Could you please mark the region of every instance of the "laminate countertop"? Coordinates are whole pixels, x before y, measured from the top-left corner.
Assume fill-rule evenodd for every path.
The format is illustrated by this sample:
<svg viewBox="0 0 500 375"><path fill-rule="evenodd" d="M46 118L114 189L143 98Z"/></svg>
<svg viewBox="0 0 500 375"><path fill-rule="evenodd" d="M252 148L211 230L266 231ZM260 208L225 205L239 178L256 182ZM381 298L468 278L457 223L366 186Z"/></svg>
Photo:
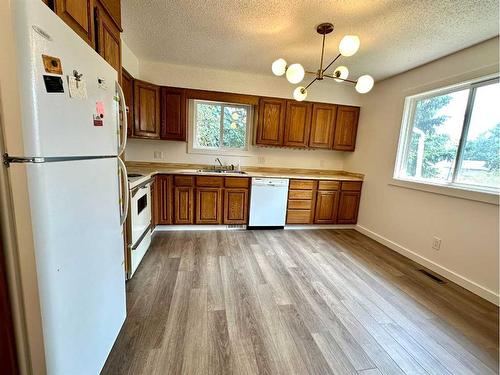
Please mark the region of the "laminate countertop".
<svg viewBox="0 0 500 375"><path fill-rule="evenodd" d="M241 167L245 173L235 173L229 172L225 173L221 173L205 171L200 171L200 169L211 167L206 165L190 165L178 164L156 163L136 162L126 161L128 173L135 173L153 176L157 174L185 175L231 177L258 177L277 178L300 179L330 180L347 181L363 181L363 175L355 173L343 171L282 168L256 167Z"/></svg>

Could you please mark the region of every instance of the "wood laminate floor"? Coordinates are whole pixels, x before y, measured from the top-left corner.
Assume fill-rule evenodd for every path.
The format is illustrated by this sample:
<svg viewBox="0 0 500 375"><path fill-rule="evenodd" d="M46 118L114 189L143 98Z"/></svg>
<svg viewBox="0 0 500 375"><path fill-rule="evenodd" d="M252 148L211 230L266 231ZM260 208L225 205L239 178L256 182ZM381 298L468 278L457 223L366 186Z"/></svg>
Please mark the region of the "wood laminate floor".
<svg viewBox="0 0 500 375"><path fill-rule="evenodd" d="M103 374L361 374L498 374L498 308L452 283L439 284L418 271L420 266L353 230L309 230L305 231L237 231L161 232L154 236L152 246L134 277L127 285L128 317L103 370Z"/></svg>

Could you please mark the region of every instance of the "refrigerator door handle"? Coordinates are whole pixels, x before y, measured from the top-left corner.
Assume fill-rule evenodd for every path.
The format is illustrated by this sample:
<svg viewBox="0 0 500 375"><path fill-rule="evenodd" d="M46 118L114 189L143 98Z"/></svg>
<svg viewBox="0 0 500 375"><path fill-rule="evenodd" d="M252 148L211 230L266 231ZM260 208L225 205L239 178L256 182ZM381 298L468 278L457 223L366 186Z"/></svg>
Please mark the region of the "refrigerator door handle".
<svg viewBox="0 0 500 375"><path fill-rule="evenodd" d="M122 119L123 119L121 132L122 130L121 139L121 144L118 150L118 156L121 156L125 150L125 149L127 142L128 119L127 112L127 108L124 95L123 90L117 80L116 82L116 87L118 94L119 99L121 108L122 108Z"/></svg>
<svg viewBox="0 0 500 375"><path fill-rule="evenodd" d="M125 164L119 157L117 158L119 166L122 172L122 177L124 184L122 194L124 194L124 200L123 198L124 204L123 210L120 214L120 225L123 225L125 223L128 213L130 197L129 184L127 176L127 170Z"/></svg>

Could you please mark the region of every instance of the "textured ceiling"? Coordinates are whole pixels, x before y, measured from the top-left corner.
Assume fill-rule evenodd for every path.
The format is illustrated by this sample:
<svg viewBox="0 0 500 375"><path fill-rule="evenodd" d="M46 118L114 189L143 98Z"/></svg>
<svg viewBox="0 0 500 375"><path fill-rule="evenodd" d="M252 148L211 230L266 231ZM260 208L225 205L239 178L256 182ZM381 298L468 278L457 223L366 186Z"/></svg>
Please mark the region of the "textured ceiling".
<svg viewBox="0 0 500 375"><path fill-rule="evenodd" d="M272 61L283 56L289 63L300 62L307 70L317 70L319 63L321 38L315 31L315 26L322 22L332 22L335 26L335 31L326 38L326 61L337 55L339 40L346 34L358 34L362 42L359 52L352 57L341 59L340 64L346 65L354 78L362 74L370 74L377 80L394 75L498 35L498 0L346 0L327 1L295 0L122 0L122 9L124 40L140 59L163 61L178 64L269 74Z"/></svg>

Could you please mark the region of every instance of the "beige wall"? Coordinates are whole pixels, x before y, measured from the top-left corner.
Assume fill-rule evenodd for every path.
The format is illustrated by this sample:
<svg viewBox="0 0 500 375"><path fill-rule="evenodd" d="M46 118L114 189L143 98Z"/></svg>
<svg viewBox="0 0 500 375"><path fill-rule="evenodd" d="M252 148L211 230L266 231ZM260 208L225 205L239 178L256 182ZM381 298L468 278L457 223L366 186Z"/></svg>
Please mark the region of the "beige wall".
<svg viewBox="0 0 500 375"><path fill-rule="evenodd" d="M498 72L498 38L496 38L392 78L377 83L371 93L363 98L356 151L345 157L344 168L365 174L358 226L362 232L468 288L488 299L498 302L499 280L499 206L388 185L392 179L405 96ZM432 250L432 236L442 238L441 250Z"/></svg>
<svg viewBox="0 0 500 375"><path fill-rule="evenodd" d="M275 77L271 74L267 75L261 75L168 64L140 60L140 73L138 78L158 84L221 91L291 98L291 93L294 87L282 77ZM251 156L239 157L231 157L221 152L220 156L224 163L231 164L252 165L322 169L342 169L345 153L333 151L307 150L290 150L270 148L252 147L250 151ZM138 140L130 139L128 145L126 155L127 160L146 161L158 161L180 163L194 163L213 164L216 155L209 155L191 154L187 152L187 144L182 142ZM354 105L359 105L361 98L352 85L338 84L328 81L324 81L315 84L309 91L309 100ZM163 153L163 159L155 160L154 155L155 150ZM130 64L129 60L134 60L132 55L128 54L124 58L124 64Z"/></svg>

